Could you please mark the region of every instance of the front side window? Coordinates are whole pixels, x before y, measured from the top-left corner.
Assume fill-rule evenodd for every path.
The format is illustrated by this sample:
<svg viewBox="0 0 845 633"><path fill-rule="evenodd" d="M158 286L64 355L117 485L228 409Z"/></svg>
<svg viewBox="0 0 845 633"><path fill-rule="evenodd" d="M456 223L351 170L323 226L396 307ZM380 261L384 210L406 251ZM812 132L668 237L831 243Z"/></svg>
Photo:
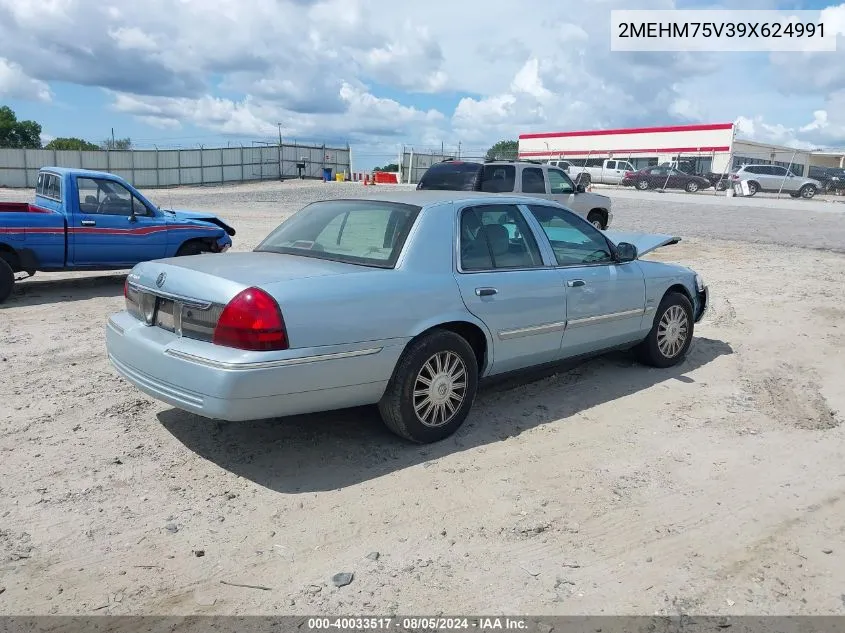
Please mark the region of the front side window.
<svg viewBox="0 0 845 633"><path fill-rule="evenodd" d="M461 269L465 271L473 271L539 267L543 265L539 249L532 233L518 207L514 205L492 204L466 208L461 212L460 233L460 247Z"/></svg>
<svg viewBox="0 0 845 633"><path fill-rule="evenodd" d="M412 226L420 210L419 206L383 201L349 200L333 200L313 203L304 208L284 222L259 244L255 251L297 255L376 267L394 268Z"/></svg>
<svg viewBox="0 0 845 633"><path fill-rule="evenodd" d="M525 168L522 172L522 193L543 194L547 193L542 169L536 168Z"/></svg>
<svg viewBox="0 0 845 633"><path fill-rule="evenodd" d="M149 215L149 209L142 203L124 186L117 182L104 179L78 177L77 182L78 197L80 211L85 214L128 216L133 215L142 216Z"/></svg>
<svg viewBox="0 0 845 633"><path fill-rule="evenodd" d="M548 175L551 193L559 195L573 193L575 189L574 185L571 180L563 171L556 169L548 169Z"/></svg>
<svg viewBox="0 0 845 633"><path fill-rule="evenodd" d="M553 207L541 205L528 205L528 209L537 220L551 243L558 265L563 266L611 263L613 258L608 242L600 232L588 223L567 211Z"/></svg>

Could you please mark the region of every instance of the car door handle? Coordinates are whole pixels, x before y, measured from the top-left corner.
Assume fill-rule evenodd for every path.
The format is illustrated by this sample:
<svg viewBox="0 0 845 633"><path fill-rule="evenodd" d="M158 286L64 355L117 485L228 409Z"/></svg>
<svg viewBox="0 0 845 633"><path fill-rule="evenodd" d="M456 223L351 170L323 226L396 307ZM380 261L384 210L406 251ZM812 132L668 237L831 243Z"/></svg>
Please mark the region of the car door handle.
<svg viewBox="0 0 845 633"><path fill-rule="evenodd" d="M497 289L490 287L485 287L483 288L475 288L475 292L478 297L490 296L497 294Z"/></svg>
<svg viewBox="0 0 845 633"><path fill-rule="evenodd" d="M580 279L577 279L573 280L569 280L566 282L568 287L582 287L586 285L585 281Z"/></svg>
<svg viewBox="0 0 845 633"><path fill-rule="evenodd" d="M81 220L81 225L84 226L94 226L96 225L96 221L94 220Z"/></svg>

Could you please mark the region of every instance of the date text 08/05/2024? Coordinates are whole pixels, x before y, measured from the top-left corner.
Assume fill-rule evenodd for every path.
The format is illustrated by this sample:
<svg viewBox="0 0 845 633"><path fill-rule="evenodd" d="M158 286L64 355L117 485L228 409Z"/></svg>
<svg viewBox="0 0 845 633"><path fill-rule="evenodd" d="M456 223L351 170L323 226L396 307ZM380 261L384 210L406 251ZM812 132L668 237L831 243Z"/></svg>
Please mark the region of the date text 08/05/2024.
<svg viewBox="0 0 845 633"><path fill-rule="evenodd" d="M321 631L340 630L355 631L378 630L420 630L431 631L464 630L486 631L509 630L528 630L528 623L525 619L510 617L482 617L476 618L454 617L318 617L308 619L306 628L310 631Z"/></svg>

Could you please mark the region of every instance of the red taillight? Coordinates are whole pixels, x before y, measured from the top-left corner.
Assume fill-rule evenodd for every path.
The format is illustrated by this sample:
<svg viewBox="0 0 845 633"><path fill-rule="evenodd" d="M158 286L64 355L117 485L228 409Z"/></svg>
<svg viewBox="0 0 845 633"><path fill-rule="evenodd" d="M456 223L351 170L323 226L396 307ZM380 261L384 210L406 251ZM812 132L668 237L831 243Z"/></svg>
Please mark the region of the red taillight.
<svg viewBox="0 0 845 633"><path fill-rule="evenodd" d="M625 173L625 177L628 178L632 177L633 176L635 172L630 171L626 171Z"/></svg>
<svg viewBox="0 0 845 633"><path fill-rule="evenodd" d="M124 298L127 299L128 299L128 276L125 280L124 285Z"/></svg>
<svg viewBox="0 0 845 633"><path fill-rule="evenodd" d="M740 180L740 177L736 174L731 174L730 177L731 180Z"/></svg>
<svg viewBox="0 0 845 633"><path fill-rule="evenodd" d="M255 351L281 350L288 349L288 340L285 325L279 306L272 297L260 289L252 287L240 292L227 304L218 320L213 336L213 343L222 346Z"/></svg>

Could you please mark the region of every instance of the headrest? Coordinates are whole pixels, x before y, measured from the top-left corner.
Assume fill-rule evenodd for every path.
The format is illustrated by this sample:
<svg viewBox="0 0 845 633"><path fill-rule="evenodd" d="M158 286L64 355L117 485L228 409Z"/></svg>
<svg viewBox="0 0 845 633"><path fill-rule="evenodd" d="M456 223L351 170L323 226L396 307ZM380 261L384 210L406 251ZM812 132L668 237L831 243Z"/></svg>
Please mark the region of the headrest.
<svg viewBox="0 0 845 633"><path fill-rule="evenodd" d="M489 224L483 226L483 230L491 247L494 257L505 254L509 251L509 242L510 238L507 228L498 224Z"/></svg>

